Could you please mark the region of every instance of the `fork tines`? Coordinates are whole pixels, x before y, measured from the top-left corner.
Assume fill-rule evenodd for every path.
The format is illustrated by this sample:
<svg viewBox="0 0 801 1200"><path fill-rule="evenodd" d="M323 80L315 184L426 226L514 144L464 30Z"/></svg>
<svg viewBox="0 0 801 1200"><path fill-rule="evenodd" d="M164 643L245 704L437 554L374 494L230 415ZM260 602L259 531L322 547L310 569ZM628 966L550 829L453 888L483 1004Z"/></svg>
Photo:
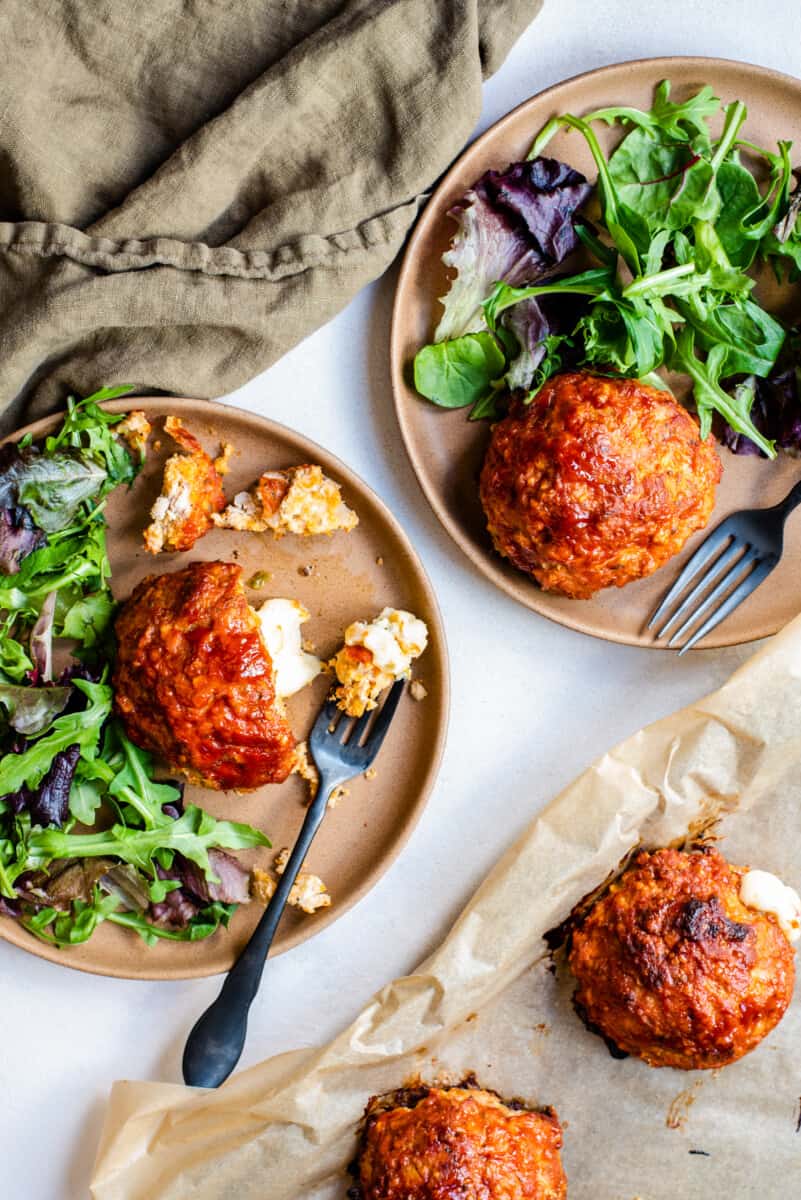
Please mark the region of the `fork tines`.
<svg viewBox="0 0 801 1200"><path fill-rule="evenodd" d="M333 753L343 764L369 766L378 753L393 718L405 686L405 680L400 679L393 684L380 708L366 711L360 718L352 718L346 715L333 700L329 700L322 708L310 735L310 745L313 755L325 749L329 755Z"/></svg>
<svg viewBox="0 0 801 1200"><path fill-rule="evenodd" d="M674 647L692 630L678 653L683 654L709 633L761 584L778 562L778 555L762 550L740 537L727 519L705 540L688 561L650 619L647 628L654 629L656 639L663 637L681 618L685 618L670 636L667 646Z"/></svg>

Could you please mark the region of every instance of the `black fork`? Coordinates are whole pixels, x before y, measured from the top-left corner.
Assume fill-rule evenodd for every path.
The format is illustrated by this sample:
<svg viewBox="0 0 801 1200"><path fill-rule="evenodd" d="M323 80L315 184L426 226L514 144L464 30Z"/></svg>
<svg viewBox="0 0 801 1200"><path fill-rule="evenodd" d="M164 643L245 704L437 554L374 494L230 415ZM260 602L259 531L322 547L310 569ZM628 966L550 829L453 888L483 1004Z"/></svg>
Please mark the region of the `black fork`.
<svg viewBox="0 0 801 1200"><path fill-rule="evenodd" d="M368 712L356 720L346 717L333 701L327 701L317 717L309 739L310 752L319 773L319 785L275 892L243 952L226 977L218 997L198 1020L188 1037L183 1058L183 1078L189 1086L217 1087L230 1075L239 1060L245 1042L249 1009L259 987L268 952L294 883L314 838L325 816L330 792L369 768L379 751L396 711L405 683L400 679L392 686L380 710Z"/></svg>
<svg viewBox="0 0 801 1200"><path fill-rule="evenodd" d="M652 616L647 627L654 628L656 638L662 638L676 622L685 618L666 643L672 648L693 628L697 626L678 652L684 654L722 621L762 583L777 565L783 552L784 528L787 517L801 502L801 480L781 502L769 508L739 511L726 518L705 540L692 556ZM678 606L664 619L674 605ZM678 602L688 588L689 592Z"/></svg>

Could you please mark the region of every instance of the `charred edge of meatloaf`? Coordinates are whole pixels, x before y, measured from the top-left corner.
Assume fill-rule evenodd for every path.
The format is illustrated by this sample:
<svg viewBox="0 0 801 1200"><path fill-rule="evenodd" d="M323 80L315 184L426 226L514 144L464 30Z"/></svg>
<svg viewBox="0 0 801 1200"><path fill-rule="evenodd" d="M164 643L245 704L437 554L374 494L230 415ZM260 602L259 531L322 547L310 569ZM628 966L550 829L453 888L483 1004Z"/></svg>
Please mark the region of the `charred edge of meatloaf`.
<svg viewBox="0 0 801 1200"><path fill-rule="evenodd" d="M614 1059L622 1061L630 1057L629 1052L623 1050L596 1024L589 1017L587 1011L577 998L578 988L572 998L573 1007L581 1022L590 1033L599 1037L605 1044L610 1055Z"/></svg>
<svg viewBox="0 0 801 1200"><path fill-rule="evenodd" d="M709 854L716 848L714 843L716 839L702 836L687 841L685 837L663 847L650 848L638 843L597 887L582 897L563 921L545 932L543 937L552 960L562 947L569 954L573 934L579 930L598 902L604 898L611 886L623 877L640 854L653 854L663 849L676 849L688 854L696 853Z"/></svg>
<svg viewBox="0 0 801 1200"><path fill-rule="evenodd" d="M550 1106L533 1106L519 1098L507 1099L495 1089L482 1086L474 1073L470 1072L458 1083L435 1082L428 1084L419 1081L370 1098L359 1126L357 1151L353 1160L348 1164L346 1171L356 1182L347 1192L347 1200L363 1200L363 1194L358 1180L360 1160L366 1145L366 1137L372 1120L381 1114L397 1108L413 1109L430 1095L432 1091L469 1090L481 1091L496 1098L512 1111L535 1113L551 1118L556 1118L555 1110Z"/></svg>

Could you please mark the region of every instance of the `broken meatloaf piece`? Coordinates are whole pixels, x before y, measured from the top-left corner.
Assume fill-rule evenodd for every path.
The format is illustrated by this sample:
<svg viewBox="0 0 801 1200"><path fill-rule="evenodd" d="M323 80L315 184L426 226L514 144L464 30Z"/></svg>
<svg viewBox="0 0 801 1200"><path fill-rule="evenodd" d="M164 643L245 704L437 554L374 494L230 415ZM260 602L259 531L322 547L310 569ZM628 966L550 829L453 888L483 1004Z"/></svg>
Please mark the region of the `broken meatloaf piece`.
<svg viewBox="0 0 801 1200"><path fill-rule="evenodd" d="M232 448L226 445L220 457L214 460L205 452L197 439L176 417L170 416L165 421L165 431L186 453L178 453L167 459L164 468L162 490L151 510L151 523L144 532L145 549L150 553L186 551L212 527L212 515L220 512L225 506L222 479L227 470L227 461Z"/></svg>

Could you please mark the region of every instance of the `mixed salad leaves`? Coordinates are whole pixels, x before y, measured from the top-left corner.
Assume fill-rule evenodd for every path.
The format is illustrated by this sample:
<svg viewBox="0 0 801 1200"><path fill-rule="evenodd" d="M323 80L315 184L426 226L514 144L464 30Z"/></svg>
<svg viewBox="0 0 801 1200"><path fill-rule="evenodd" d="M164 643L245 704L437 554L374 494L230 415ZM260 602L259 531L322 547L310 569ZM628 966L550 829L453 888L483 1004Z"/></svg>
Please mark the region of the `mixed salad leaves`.
<svg viewBox="0 0 801 1200"><path fill-rule="evenodd" d="M106 412L98 405L131 389L114 387L70 404L60 431L37 446L28 438L0 449L0 913L15 918L40 939L61 946L85 942L103 920L135 929L149 945L160 939L197 940L228 924L237 904L249 900L249 872L227 851L271 844L264 833L248 825L216 819L193 804L184 804L182 783L156 780L151 756L132 744L112 714L110 667L113 656L112 623L116 607L109 585L111 572L106 546L104 510L108 494L121 484L131 485L143 463L143 451L134 451L114 432L124 415ZM69 660L57 673L56 662L69 644Z"/></svg>
<svg viewBox="0 0 801 1200"><path fill-rule="evenodd" d="M778 277L801 277L801 191L793 189L790 142L780 141L775 152L759 147L741 137L748 110L740 100L726 106L719 138L709 128L721 105L708 86L680 104L671 100L669 81L659 84L650 111L621 106L602 109L581 117L569 114L553 117L536 137L527 161L483 176L451 212L460 227L443 261L455 273L433 343L419 350L414 365L416 390L443 408L472 406L471 419L500 416L512 390L529 401L552 373L576 367L644 380L664 389L660 368L688 375L703 437L709 435L715 413L725 421L725 440L732 450L776 456L776 445L801 450L798 380L799 341L754 298L755 279L746 272L758 262L771 262ZM598 171L595 189L570 167L542 155L555 133L565 127L584 137ZM607 161L594 129L599 124L623 126L627 133ZM578 272L559 274L560 265L581 247L590 265ZM599 212L592 220L580 211L593 195ZM748 163L761 163L767 180L761 188Z"/></svg>

